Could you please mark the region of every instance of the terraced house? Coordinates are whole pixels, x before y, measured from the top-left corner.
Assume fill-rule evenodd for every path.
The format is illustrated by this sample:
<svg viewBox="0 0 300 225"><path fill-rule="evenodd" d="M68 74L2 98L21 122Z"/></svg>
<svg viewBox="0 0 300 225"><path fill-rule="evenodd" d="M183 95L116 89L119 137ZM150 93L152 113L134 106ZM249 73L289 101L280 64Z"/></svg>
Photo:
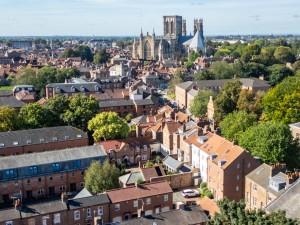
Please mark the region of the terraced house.
<svg viewBox="0 0 300 225"><path fill-rule="evenodd" d="M66 191L71 192L76 192L81 190L84 186L84 172L90 165L93 160L99 160L102 162L107 158L107 154L101 146L86 146L86 147L66 149L62 150L13 156L3 157L0 158L0 202L8 202L12 201L12 197L25 199L42 198L47 196L56 195Z"/></svg>

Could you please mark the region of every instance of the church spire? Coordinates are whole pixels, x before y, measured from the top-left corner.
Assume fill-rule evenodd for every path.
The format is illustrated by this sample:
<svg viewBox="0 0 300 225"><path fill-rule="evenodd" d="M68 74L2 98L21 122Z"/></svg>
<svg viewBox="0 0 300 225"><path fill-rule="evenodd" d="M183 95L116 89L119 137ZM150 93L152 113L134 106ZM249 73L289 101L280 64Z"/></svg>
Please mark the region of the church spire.
<svg viewBox="0 0 300 225"><path fill-rule="evenodd" d="M143 36L143 32L141 27L141 31L140 36Z"/></svg>
<svg viewBox="0 0 300 225"><path fill-rule="evenodd" d="M155 36L155 31L153 27L153 36Z"/></svg>

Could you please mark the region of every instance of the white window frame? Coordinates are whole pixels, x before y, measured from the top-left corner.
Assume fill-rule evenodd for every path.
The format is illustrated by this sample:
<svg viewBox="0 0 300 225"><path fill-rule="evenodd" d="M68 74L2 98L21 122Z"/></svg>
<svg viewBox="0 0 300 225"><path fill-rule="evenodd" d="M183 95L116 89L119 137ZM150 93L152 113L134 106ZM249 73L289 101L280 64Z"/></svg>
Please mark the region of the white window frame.
<svg viewBox="0 0 300 225"><path fill-rule="evenodd" d="M60 224L61 222L61 220L60 213L56 213L55 215L54 213L54 219L53 220L54 224Z"/></svg>
<svg viewBox="0 0 300 225"><path fill-rule="evenodd" d="M75 221L80 220L80 212L81 211L77 210L75 211L74 212L74 220L77 220Z"/></svg>
<svg viewBox="0 0 300 225"><path fill-rule="evenodd" d="M166 194L164 196L164 200L166 203L169 199L169 196L170 195Z"/></svg>
<svg viewBox="0 0 300 225"><path fill-rule="evenodd" d="M6 225L13 225L13 221L6 221Z"/></svg>
<svg viewBox="0 0 300 225"><path fill-rule="evenodd" d="M114 206L115 210L116 211L120 211L120 204L115 204L115 208Z"/></svg>
<svg viewBox="0 0 300 225"><path fill-rule="evenodd" d="M133 203L133 207L138 207L138 200L134 200Z"/></svg>
<svg viewBox="0 0 300 225"><path fill-rule="evenodd" d="M151 198L146 198L146 205L150 205L151 203Z"/></svg>
<svg viewBox="0 0 300 225"><path fill-rule="evenodd" d="M98 206L98 210L97 213L98 211L98 216L102 216L103 214L103 206Z"/></svg>

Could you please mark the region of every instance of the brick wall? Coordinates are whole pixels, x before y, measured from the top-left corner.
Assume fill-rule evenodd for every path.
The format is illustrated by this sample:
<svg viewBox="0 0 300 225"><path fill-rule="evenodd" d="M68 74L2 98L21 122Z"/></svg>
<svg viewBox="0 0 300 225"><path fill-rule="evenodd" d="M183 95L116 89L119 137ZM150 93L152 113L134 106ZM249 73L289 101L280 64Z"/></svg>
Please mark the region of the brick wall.
<svg viewBox="0 0 300 225"><path fill-rule="evenodd" d="M169 182L170 185L172 189L179 188L189 187L194 185L193 173L191 172L189 173L184 173L168 175L160 177L155 177L150 179L150 182L158 182L165 181Z"/></svg>

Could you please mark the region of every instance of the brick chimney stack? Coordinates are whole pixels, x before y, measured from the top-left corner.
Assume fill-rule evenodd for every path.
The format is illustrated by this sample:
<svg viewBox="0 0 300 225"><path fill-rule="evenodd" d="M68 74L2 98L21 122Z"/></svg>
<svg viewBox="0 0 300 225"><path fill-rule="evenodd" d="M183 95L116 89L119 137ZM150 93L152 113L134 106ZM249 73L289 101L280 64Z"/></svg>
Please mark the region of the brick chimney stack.
<svg viewBox="0 0 300 225"><path fill-rule="evenodd" d="M271 167L270 173L270 177L272 177L276 175L280 172L281 172L285 173L287 168L286 169L286 164L282 163L278 163L276 164L272 164Z"/></svg>

